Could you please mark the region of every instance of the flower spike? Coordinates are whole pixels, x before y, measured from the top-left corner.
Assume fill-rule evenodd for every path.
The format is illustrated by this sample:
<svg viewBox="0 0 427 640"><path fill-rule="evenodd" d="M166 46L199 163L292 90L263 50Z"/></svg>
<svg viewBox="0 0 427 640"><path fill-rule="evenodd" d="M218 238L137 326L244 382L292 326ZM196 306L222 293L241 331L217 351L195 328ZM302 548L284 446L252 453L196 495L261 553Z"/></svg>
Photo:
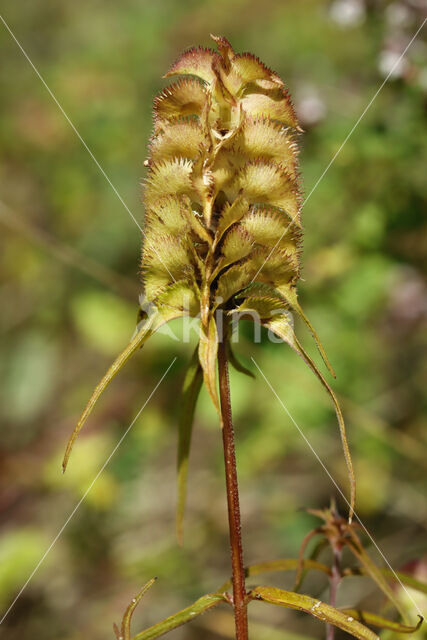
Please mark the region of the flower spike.
<svg viewBox="0 0 427 640"><path fill-rule="evenodd" d="M294 313L307 325L330 372L334 373L314 328L298 302L296 289L300 274L302 232L300 179L298 167L298 121L288 92L281 78L251 53L236 53L227 38L213 35L217 51L195 46L180 55L165 76L178 78L154 99L154 126L149 151L144 192L145 218L145 237L142 250L141 273L147 301L157 309L154 326L145 325L121 354L98 385L70 439L64 460L65 468L74 442L98 398L118 371L162 323L179 316L200 317L200 336L196 363L192 365L188 389L188 404L180 429L180 444L178 531L181 536L191 423L201 378L218 412L217 359L219 342L231 338L230 325L243 313L279 335L300 355L328 392L335 408L351 486L350 519L354 508L354 475L341 411L332 389L295 337L290 313ZM242 369L228 346L227 352L235 367Z"/></svg>

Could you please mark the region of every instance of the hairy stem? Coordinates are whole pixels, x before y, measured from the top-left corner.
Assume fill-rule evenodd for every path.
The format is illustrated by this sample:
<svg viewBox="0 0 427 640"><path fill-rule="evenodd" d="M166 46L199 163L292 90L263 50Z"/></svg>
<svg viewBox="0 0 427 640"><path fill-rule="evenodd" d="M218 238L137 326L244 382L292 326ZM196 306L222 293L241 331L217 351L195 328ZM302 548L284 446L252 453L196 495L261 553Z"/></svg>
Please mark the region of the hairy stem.
<svg viewBox="0 0 427 640"><path fill-rule="evenodd" d="M218 356L219 384L221 408L224 455L228 511L230 544L231 548L232 566L233 600L236 635L236 640L248 640L247 599L245 585L245 575L243 563L240 510L234 439L234 432L232 420L226 344L224 338L219 342Z"/></svg>

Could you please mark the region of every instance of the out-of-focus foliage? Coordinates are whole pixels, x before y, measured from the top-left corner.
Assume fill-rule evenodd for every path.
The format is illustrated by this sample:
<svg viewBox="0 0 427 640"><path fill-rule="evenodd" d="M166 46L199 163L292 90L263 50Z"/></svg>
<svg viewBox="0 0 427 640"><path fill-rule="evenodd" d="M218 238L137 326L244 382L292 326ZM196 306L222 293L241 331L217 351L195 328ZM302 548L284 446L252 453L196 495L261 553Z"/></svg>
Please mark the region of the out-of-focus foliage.
<svg viewBox="0 0 427 640"><path fill-rule="evenodd" d="M134 614L135 629L145 628L216 588L230 571L221 446L215 413L204 390L197 409L190 463L186 545L180 549L175 542L175 464L178 414L176 400L193 346L160 332L126 368L94 412L64 477L59 467L63 446L93 384L134 332L141 233L4 27L0 23L1 69L0 138L1 316L1 475L0 602L7 608L176 354L177 360L0 628L8 639L102 639L112 636L112 625L141 586L155 574L160 578ZM424 482L427 439L423 430L427 296L423 275L427 240L425 170L427 158L425 41L421 33L302 210L305 242L300 296L325 345L338 377L334 384L346 415L358 482L358 511L392 565L426 579ZM250 49L280 74L291 90L304 133L300 162L307 196L423 18L413 2L367 3L356 0L289 2L244 0L83 2L37 0L31 3L9 3L1 9L4 17L138 221L143 220L139 186L151 124L151 101L160 88L160 76L184 47L209 44L209 32L225 34L239 51ZM315 523L300 507L326 506L334 487L261 377L254 380L232 373L231 386L236 425L246 563L296 555L301 540ZM328 399L295 356L277 345L253 346L252 325L242 326L235 354L250 367L252 354L337 481L345 487L345 468ZM284 609L254 606L251 614L257 630L271 624L285 631L277 638L321 637L323 627ZM380 593L361 578L348 578L339 595L339 603L381 604ZM228 636L221 607L185 628L185 638ZM306 591L325 599L322 576L312 578ZM275 576L277 588L292 589L293 577ZM395 592L411 616L414 608L406 593ZM424 596L410 592L421 608L427 608ZM170 326L180 336L179 321ZM374 547L368 551L381 563Z"/></svg>

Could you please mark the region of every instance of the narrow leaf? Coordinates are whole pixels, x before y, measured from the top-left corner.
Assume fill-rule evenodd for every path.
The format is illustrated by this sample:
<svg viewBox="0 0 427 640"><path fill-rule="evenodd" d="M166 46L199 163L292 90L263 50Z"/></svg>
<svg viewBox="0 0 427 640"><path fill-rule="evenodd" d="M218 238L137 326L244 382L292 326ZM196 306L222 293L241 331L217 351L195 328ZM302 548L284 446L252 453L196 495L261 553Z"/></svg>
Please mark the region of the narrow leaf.
<svg viewBox="0 0 427 640"><path fill-rule="evenodd" d="M347 546L359 561L366 573L372 578L379 588L395 607L405 621L407 618L406 613L399 601L395 593L380 569L373 561L363 547L357 535L351 527L348 530L353 542L347 542Z"/></svg>
<svg viewBox="0 0 427 640"><path fill-rule="evenodd" d="M287 591L272 587L261 586L254 589L249 593L251 598L277 605L306 612L322 621L333 625L352 635L360 640L378 640L378 636L372 631L350 616L321 601L305 595Z"/></svg>
<svg viewBox="0 0 427 640"><path fill-rule="evenodd" d="M203 380L202 370L199 361L197 348L189 365L184 381L181 399L178 429L177 492L178 496L177 501L176 526L178 542L182 545L183 539L183 523L186 501L186 493L188 470L188 464L191 441L194 414L198 396L200 391Z"/></svg>
<svg viewBox="0 0 427 640"><path fill-rule="evenodd" d="M219 413L219 404L216 381L216 373L218 342L218 336L215 318L211 315L208 321L208 327L200 326L199 358L203 371L203 375L205 384L213 402Z"/></svg>
<svg viewBox="0 0 427 640"><path fill-rule="evenodd" d="M364 624L386 629L392 630L398 633L413 633L418 630L423 622L423 618L419 615L419 620L417 624L413 626L404 625L400 623L392 621L376 614L369 612L353 609L347 609L340 609L345 614Z"/></svg>
<svg viewBox="0 0 427 640"><path fill-rule="evenodd" d="M333 367L330 363L323 346L313 326L301 307L297 299L296 289L291 287L286 287L286 289L281 289L282 295L286 298L293 309L296 312L306 325L313 337L320 354L326 366L334 378L336 377Z"/></svg>
<svg viewBox="0 0 427 640"><path fill-rule="evenodd" d="M159 637L176 628L194 619L206 611L214 607L225 600L224 594L214 593L202 597L188 607L167 618L145 630L133 636L132 640L152 640Z"/></svg>
<svg viewBox="0 0 427 640"><path fill-rule="evenodd" d="M349 521L351 522L354 513L355 491L355 479L352 461L346 435L345 425L341 409L337 399L333 391L315 364L298 341L294 333L291 321L287 315L280 315L272 320L262 323L289 344L294 351L299 354L313 372L318 378L330 396L334 405L335 410L339 426L343 450L348 472L350 487L350 498Z"/></svg>
<svg viewBox="0 0 427 640"><path fill-rule="evenodd" d="M181 312L171 312L167 314L157 314L148 320L136 334L122 352L113 363L96 387L79 420L67 444L62 466L63 472L65 472L72 449L75 441L100 396L115 376L132 356L161 325L170 320L181 315Z"/></svg>
<svg viewBox="0 0 427 640"><path fill-rule="evenodd" d="M130 632L130 626L133 613L135 609L144 595L152 586L155 582L157 578L154 578L147 582L144 586L139 592L136 596L131 602L127 608L123 617L121 628L121 640L130 640L131 637Z"/></svg>

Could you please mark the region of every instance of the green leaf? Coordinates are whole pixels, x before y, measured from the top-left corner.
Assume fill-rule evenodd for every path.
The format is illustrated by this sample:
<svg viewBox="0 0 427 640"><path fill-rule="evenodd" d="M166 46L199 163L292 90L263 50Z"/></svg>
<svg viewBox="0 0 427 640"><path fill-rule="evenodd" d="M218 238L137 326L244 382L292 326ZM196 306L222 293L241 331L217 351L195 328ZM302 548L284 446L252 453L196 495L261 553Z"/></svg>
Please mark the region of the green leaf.
<svg viewBox="0 0 427 640"><path fill-rule="evenodd" d="M395 607L405 621L407 620L406 613L395 594L395 593L380 569L373 561L363 547L357 535L352 528L348 528L348 532L352 538L352 542L347 542L346 545L359 561L367 575L368 574Z"/></svg>
<svg viewBox="0 0 427 640"><path fill-rule="evenodd" d="M177 311L169 311L167 312L158 313L147 320L135 335L126 347L116 359L96 387L79 420L68 442L63 460L62 466L63 472L65 472L74 443L99 398L109 384L124 365L133 355L148 339L148 338L164 324L175 318L183 314Z"/></svg>
<svg viewBox="0 0 427 640"><path fill-rule="evenodd" d="M157 638L174 629L194 619L198 616L222 602L226 601L224 594L214 593L202 597L188 607L167 618L134 636L131 640L150 640Z"/></svg>
<svg viewBox="0 0 427 640"><path fill-rule="evenodd" d="M183 523L186 501L186 493L188 470L188 464L191 441L194 414L198 396L202 385L203 379L202 369L199 362L198 349L196 349L189 366L184 381L182 395L180 401L180 412L178 428L177 492L178 496L177 501L176 524L178 543L182 545L183 537Z"/></svg>
<svg viewBox="0 0 427 640"><path fill-rule="evenodd" d="M419 622L413 626L409 626L396 622L395 622L373 613L360 610L346 608L340 610L345 614L365 624L385 629L389 629L399 633L413 633L418 630L423 622L423 618L419 615Z"/></svg>
<svg viewBox="0 0 427 640"><path fill-rule="evenodd" d="M216 380L217 355L218 349L218 334L215 320L212 314L209 318L207 327L200 326L199 358L203 371L203 375L205 384L213 402L219 413L219 404Z"/></svg>
<svg viewBox="0 0 427 640"><path fill-rule="evenodd" d="M306 595L291 592L272 587L260 586L251 590L250 595L251 599L258 600L281 606L306 612L322 621L333 625L352 635L360 640L378 640L378 636L373 632L351 616L348 615L321 601Z"/></svg>
<svg viewBox="0 0 427 640"><path fill-rule="evenodd" d="M335 410L339 426L343 450L348 472L350 487L350 500L349 521L351 522L354 513L355 491L355 479L352 461L346 435L345 425L341 409L337 399L333 391L315 364L298 341L294 333L291 318L284 314L276 316L273 320L264 321L263 324L279 337L283 339L295 352L299 354L313 372L318 378L330 396L334 405Z"/></svg>
<svg viewBox="0 0 427 640"><path fill-rule="evenodd" d="M131 637L130 632L130 626L133 613L142 598L155 582L157 578L154 578L147 582L144 586L135 597L128 606L123 617L121 627L121 633L118 637L122 640L130 640Z"/></svg>

